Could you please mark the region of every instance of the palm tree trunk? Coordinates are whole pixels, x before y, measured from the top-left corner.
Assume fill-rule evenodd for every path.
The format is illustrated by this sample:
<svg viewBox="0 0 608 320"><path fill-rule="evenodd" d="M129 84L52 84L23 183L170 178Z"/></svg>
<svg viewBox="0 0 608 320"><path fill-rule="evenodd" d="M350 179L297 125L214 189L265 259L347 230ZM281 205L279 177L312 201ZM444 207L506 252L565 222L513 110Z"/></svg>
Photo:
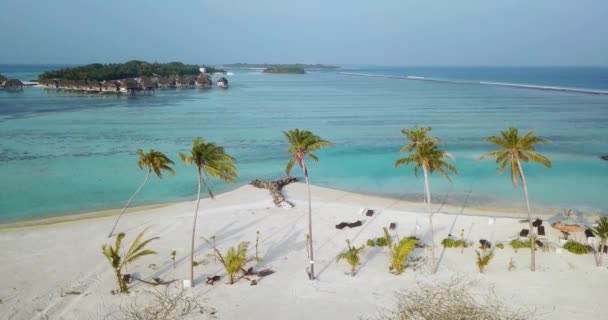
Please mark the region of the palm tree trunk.
<svg viewBox="0 0 608 320"><path fill-rule="evenodd" d="M108 236L108 238L111 238L116 227L120 219L134 198L140 191L147 182L149 177L151 173L151 169L149 167L145 178L143 182L131 197L122 209L111 231Z"/></svg>
<svg viewBox="0 0 608 320"><path fill-rule="evenodd" d="M308 235L308 245L309 251L310 267L309 280L315 280L314 265L313 244L312 225L311 194L309 182L308 178L308 174L307 167L303 161L303 168L308 194L308 227L309 231Z"/></svg>
<svg viewBox="0 0 608 320"><path fill-rule="evenodd" d="M196 206L194 219L193 223L191 243L191 253L190 270L190 274L191 286L194 287L194 271L193 273L194 265L194 258L195 238L196 228L198 212L200 201L200 197L201 183L202 181L201 170L199 166L198 171L198 181L197 198L197 202Z"/></svg>
<svg viewBox="0 0 608 320"><path fill-rule="evenodd" d="M433 221L432 219L433 215L431 209L431 200L430 187L427 167L423 165L423 170L425 182L425 196L427 211L429 215L429 223L431 238L431 244L432 266L432 274L436 273L436 267L437 269L436 262L435 251L434 234Z"/></svg>
<svg viewBox="0 0 608 320"><path fill-rule="evenodd" d="M531 212L528 193L527 185L524 173L520 163L519 159L516 159L516 163L518 168L520 177L522 182L522 187L523 187L526 204L527 209L529 229L529 233L531 249L531 271L534 272L535 270L535 245L534 241L535 237L534 237L532 232L533 228L532 221Z"/></svg>
<svg viewBox="0 0 608 320"><path fill-rule="evenodd" d="M600 245L600 249L598 255L599 253L598 262L598 267L601 267L602 265L603 252L605 247L605 240L602 240L601 244Z"/></svg>

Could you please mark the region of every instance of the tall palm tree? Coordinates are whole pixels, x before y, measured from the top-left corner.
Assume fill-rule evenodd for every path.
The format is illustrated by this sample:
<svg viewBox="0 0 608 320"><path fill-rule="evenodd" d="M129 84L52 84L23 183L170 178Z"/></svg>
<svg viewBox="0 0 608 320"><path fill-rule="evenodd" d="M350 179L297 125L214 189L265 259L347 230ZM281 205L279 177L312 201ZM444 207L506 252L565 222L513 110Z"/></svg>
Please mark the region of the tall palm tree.
<svg viewBox="0 0 608 320"><path fill-rule="evenodd" d="M308 174L308 170L305 161L306 156L315 162L319 162L319 158L311 152L316 151L323 147L329 147L333 144L321 138L310 131L306 130L293 129L288 131L283 131L283 133L287 139L289 144L288 152L292 155L287 164L286 169L287 176L290 176L293 167L296 162L302 170L304 175L308 193L308 227L309 231L307 241L310 264L309 280L315 280L314 265L313 244L312 225L311 202L311 195Z"/></svg>
<svg viewBox="0 0 608 320"><path fill-rule="evenodd" d="M406 144L400 151L400 154L411 151L421 144L425 142L432 142L438 144L442 141L437 137L428 136L431 131L432 131L432 127L420 127L416 125L411 129L402 129L402 133L410 143Z"/></svg>
<svg viewBox="0 0 608 320"><path fill-rule="evenodd" d="M602 266L602 258L605 246L608 239L608 217L603 216L596 220L597 226L592 229L593 234L600 239L599 251L597 261L597 266Z"/></svg>
<svg viewBox="0 0 608 320"><path fill-rule="evenodd" d="M197 201L193 223L191 243L191 252L190 275L191 285L194 286L194 280L193 271L195 238L197 218L200 201L200 197L201 185L204 185L210 198L214 199L214 196L208 184L211 175L212 176L222 181L234 183L237 176L237 170L234 164L237 160L225 153L224 149L214 143L208 142L200 137L195 138L189 155L180 152L179 156L186 165L192 164L196 165L198 177ZM207 180L203 179L202 172Z"/></svg>
<svg viewBox="0 0 608 320"><path fill-rule="evenodd" d="M499 149L482 155L479 159L491 158L495 158L498 165L499 163L498 174L502 173L510 164L512 185L517 188L518 182L516 181L520 180L523 188L528 216L529 230L532 231L532 220L526 178L523 171L522 162L534 162L539 163L550 169L552 165L550 160L536 151L536 145L549 143L549 140L534 135L535 131L531 130L521 137L518 129L514 127L510 127L505 131L501 131L501 136L493 136L486 138L486 141L500 148ZM531 271L535 271L535 248L534 237L530 234L531 256Z"/></svg>
<svg viewBox="0 0 608 320"><path fill-rule="evenodd" d="M139 157L138 162L139 169L147 168L147 172L143 182L129 199L121 211L111 231L108 236L109 239L112 235L120 219L131 202L147 182L152 172L160 179L162 179L162 171L165 171L173 175L175 174L174 170L169 166L175 163L161 152L151 149L146 153L141 149L137 149L136 153Z"/></svg>
<svg viewBox="0 0 608 320"><path fill-rule="evenodd" d="M453 159L452 155L446 151L438 148L436 143L440 140L435 137L428 137L427 134L431 128L419 128L416 126L411 130L405 129L401 132L412 142L400 150L400 154L406 152L410 152L408 156L397 160L394 166L397 168L403 165L414 164L414 173L416 177L420 169L422 169L425 182L425 202L429 216L429 223L431 234L432 272L436 272L436 265L434 233L431 206L431 199L429 175L434 172L438 172L451 183L451 179L446 169L457 174L458 170L454 165L446 161L446 159Z"/></svg>

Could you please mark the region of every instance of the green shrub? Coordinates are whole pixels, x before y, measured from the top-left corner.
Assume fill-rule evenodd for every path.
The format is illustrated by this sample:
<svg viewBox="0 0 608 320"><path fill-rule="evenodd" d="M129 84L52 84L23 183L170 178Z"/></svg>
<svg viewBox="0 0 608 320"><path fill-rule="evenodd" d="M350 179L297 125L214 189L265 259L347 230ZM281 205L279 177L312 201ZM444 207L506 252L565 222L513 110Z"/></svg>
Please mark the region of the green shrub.
<svg viewBox="0 0 608 320"><path fill-rule="evenodd" d="M350 241L346 240L347 245L347 249L343 252L338 255L336 259L336 263L343 259L347 261L351 267L351 276L355 276L356 272L356 268L360 263L360 253L364 250L364 246L356 247L352 246Z"/></svg>
<svg viewBox="0 0 608 320"><path fill-rule="evenodd" d="M381 247L388 246L389 243L386 237L381 237L376 240L376 245Z"/></svg>
<svg viewBox="0 0 608 320"><path fill-rule="evenodd" d="M504 244L500 243L495 246L500 249L504 249Z"/></svg>
<svg viewBox="0 0 608 320"><path fill-rule="evenodd" d="M521 248L531 248L530 242L528 241L513 240L509 243L512 248L516 251Z"/></svg>
<svg viewBox="0 0 608 320"><path fill-rule="evenodd" d="M376 242L372 239L368 239L366 245L369 247L374 247L376 246Z"/></svg>
<svg viewBox="0 0 608 320"><path fill-rule="evenodd" d="M467 248L468 246L468 244L463 240L455 240L450 238L446 238L442 240L441 244L446 248L456 248L460 247L463 248Z"/></svg>
<svg viewBox="0 0 608 320"><path fill-rule="evenodd" d="M580 243L573 240L570 240L562 247L570 252L578 255L588 254L589 250L585 244Z"/></svg>

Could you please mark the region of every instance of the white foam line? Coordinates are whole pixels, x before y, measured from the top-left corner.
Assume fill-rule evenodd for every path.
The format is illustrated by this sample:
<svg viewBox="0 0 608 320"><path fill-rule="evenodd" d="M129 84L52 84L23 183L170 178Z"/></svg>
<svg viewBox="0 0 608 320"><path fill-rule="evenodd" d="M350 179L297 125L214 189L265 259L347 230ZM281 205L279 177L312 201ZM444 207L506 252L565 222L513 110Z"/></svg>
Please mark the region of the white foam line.
<svg viewBox="0 0 608 320"><path fill-rule="evenodd" d="M482 81L450 80L439 79L422 77L423 76L402 76L382 75L358 73L338 72L338 74L353 76L395 79L412 80L432 82L437 82L459 84L489 85L494 86L498 86L521 89L526 89L552 91L565 92L599 95L608 95L608 91L604 90L577 88L553 86L534 85L526 84L507 83Z"/></svg>

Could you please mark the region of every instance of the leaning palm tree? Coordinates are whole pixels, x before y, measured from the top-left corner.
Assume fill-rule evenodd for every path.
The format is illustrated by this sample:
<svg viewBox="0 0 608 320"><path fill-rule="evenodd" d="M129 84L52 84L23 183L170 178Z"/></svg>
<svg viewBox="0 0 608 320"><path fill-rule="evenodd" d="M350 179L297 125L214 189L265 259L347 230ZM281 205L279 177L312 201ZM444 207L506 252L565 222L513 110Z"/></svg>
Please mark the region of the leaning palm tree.
<svg viewBox="0 0 608 320"><path fill-rule="evenodd" d="M602 258L608 237L608 217L604 216L596 220L597 226L592 229L593 234L600 239L599 250L597 253L597 266L602 266Z"/></svg>
<svg viewBox="0 0 608 320"><path fill-rule="evenodd" d="M551 141L534 135L534 130L530 130L524 135L520 137L518 128L512 127L505 131L502 131L500 136L493 136L486 138L486 141L500 148L499 149L482 155L479 159L491 158L495 158L498 165L499 163L498 172L500 175L510 164L512 185L517 188L518 180L520 180L523 188L528 216L529 230L532 230L532 220L528 193L527 184L522 165L522 162L534 162L539 163L550 169L552 165L550 160L536 151L536 145L541 143L545 144ZM531 234L530 238L531 252L531 271L535 271L535 249L534 238Z"/></svg>
<svg viewBox="0 0 608 320"><path fill-rule="evenodd" d="M451 179L446 169L457 174L458 172L456 167L445 160L447 159L454 159L452 155L446 151L439 149L436 144L437 138L428 137L425 135L417 135L418 140L411 140L413 145L409 150L410 154L407 157L396 160L395 167L397 168L404 165L414 164L414 173L416 177L420 169L422 169L425 182L425 202L429 216L429 225L431 233L432 272L436 272L436 265L433 223L432 219L433 215L431 208L431 197L429 179L429 175L434 172L438 172L451 183ZM399 152L402 153L408 151L408 144ZM411 131L422 130L416 127ZM406 136L411 139L409 135Z"/></svg>
<svg viewBox="0 0 608 320"><path fill-rule="evenodd" d="M319 162L319 158L311 152L316 151L323 147L328 147L333 145L328 141L324 140L310 131L306 130L293 129L288 131L283 131L283 133L287 139L289 144L288 152L292 155L287 164L286 169L287 176L290 176L292 168L296 162L303 171L308 192L308 226L309 232L307 236L307 242L310 265L309 280L315 280L312 229L311 196L308 175L308 170L305 161L305 157L307 156L315 162Z"/></svg>
<svg viewBox="0 0 608 320"><path fill-rule="evenodd" d="M161 152L151 149L146 154L142 149L138 149L135 153L139 156L138 163L139 169L147 168L147 172L143 182L129 199L121 211L111 231L108 236L109 239L112 235L120 219L131 202L144 186L147 182L152 172L154 172L159 179L162 179L162 172L163 170L173 175L175 174L174 170L168 165L174 164L174 162Z"/></svg>
<svg viewBox="0 0 608 320"><path fill-rule="evenodd" d="M194 286L194 278L193 274L194 264L194 253L195 237L197 218L200 201L200 197L201 185L204 185L207 192L211 199L215 198L209 186L208 182L210 175L224 182L234 183L237 175L237 170L234 165L237 160L225 153L224 149L214 143L208 142L200 137L195 138L189 155L180 152L179 156L186 165L195 164L197 169L198 179L197 200L192 230L191 247L190 275L191 285ZM202 172L207 180L203 179Z"/></svg>

